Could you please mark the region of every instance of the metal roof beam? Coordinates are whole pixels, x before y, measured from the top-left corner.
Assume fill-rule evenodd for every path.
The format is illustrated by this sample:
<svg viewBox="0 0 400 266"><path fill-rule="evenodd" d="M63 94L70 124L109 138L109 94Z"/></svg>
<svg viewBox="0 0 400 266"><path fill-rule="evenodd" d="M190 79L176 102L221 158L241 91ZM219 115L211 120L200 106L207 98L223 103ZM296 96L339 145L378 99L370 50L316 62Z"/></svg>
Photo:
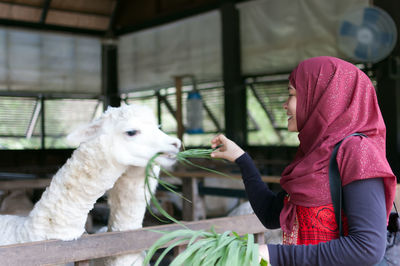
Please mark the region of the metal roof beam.
<svg viewBox="0 0 400 266"><path fill-rule="evenodd" d="M121 0L116 0L112 13L110 17L109 24L107 32L108 37L114 37L115 33L114 32L115 28L115 24L116 14L120 6Z"/></svg>
<svg viewBox="0 0 400 266"><path fill-rule="evenodd" d="M43 24L45 23L48 11L50 6L51 0L45 0L43 7L42 15L41 16L40 23Z"/></svg>

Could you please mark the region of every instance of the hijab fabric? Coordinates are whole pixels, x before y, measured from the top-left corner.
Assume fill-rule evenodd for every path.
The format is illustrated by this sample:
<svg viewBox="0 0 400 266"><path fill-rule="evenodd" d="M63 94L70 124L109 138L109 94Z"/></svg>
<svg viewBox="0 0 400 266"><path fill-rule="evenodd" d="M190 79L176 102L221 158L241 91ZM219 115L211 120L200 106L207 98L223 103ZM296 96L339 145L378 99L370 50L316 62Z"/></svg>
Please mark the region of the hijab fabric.
<svg viewBox="0 0 400 266"><path fill-rule="evenodd" d="M384 181L387 213L389 215L393 202L395 194L396 179L386 159L385 144L386 128L377 101L375 90L369 78L360 70L352 64L334 57L323 56L308 59L301 62L292 72L289 78L290 83L296 90L297 103L296 114L300 144L294 160L283 172L281 180L281 186L290 196L280 215L281 228L288 233L293 226L296 214L296 205L308 207L322 206L332 203L329 182L329 160L335 145L345 137L356 132L365 134L369 138L355 137L347 138L340 147L337 156L339 170L344 186L356 180L381 177Z"/></svg>

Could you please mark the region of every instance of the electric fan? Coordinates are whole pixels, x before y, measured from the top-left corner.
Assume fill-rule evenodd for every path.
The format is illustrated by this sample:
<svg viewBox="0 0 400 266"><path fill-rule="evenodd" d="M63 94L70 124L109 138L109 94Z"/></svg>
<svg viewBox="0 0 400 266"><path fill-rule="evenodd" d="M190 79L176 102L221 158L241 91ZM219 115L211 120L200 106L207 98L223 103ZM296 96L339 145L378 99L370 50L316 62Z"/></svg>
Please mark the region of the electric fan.
<svg viewBox="0 0 400 266"><path fill-rule="evenodd" d="M390 15L380 8L374 7L366 7L361 9L353 10L345 14L342 21L341 21L338 33L338 44L339 48L345 55L354 60L361 62L369 62L374 63L386 58L395 46L397 39L397 31L396 26Z"/></svg>

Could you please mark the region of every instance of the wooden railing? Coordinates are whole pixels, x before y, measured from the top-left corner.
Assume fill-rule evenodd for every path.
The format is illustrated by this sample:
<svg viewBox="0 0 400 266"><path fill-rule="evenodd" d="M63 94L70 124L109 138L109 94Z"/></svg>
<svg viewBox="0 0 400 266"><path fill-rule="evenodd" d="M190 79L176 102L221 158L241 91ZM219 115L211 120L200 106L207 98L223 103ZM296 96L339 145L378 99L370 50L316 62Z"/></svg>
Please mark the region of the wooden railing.
<svg viewBox="0 0 400 266"><path fill-rule="evenodd" d="M20 265L49 265L75 262L75 265L89 265L89 261L92 259L137 252L149 249L156 240L161 237L161 234L150 231L152 229L171 231L181 229L182 225L173 224L142 228L143 229L120 232L112 232L89 235L84 235L78 239L72 241L50 240L3 246L0 246L0 261L1 265L19 266ZM188 228L195 230L208 230L213 226L218 233L226 231L236 231L240 236L248 233L255 234L256 243L264 243L264 233L267 229L261 224L255 215L245 215L241 216L219 218L185 223Z"/></svg>

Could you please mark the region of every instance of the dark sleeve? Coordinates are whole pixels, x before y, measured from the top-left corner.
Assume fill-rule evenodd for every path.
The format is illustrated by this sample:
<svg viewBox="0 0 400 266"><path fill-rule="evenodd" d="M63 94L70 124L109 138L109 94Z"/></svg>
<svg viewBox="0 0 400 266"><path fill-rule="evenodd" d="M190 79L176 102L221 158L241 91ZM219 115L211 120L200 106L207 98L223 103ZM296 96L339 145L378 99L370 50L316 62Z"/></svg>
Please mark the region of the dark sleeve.
<svg viewBox="0 0 400 266"><path fill-rule="evenodd" d="M386 245L386 210L384 186L382 178L375 178L364 180L355 181L343 187L344 206L348 220L349 231L349 235L344 237L315 245L295 245L291 246L287 245L268 245L270 256L270 263L275 266L282 265L322 265L326 266L333 265L373 265L377 263L382 259Z"/></svg>
<svg viewBox="0 0 400 266"><path fill-rule="evenodd" d="M252 159L247 153L245 153L235 161L240 168L247 196L252 207L256 215L265 227L271 229L280 228L279 217L281 211L283 207L283 199L286 193L283 191L277 194L271 191L265 183L261 180L261 176Z"/></svg>

